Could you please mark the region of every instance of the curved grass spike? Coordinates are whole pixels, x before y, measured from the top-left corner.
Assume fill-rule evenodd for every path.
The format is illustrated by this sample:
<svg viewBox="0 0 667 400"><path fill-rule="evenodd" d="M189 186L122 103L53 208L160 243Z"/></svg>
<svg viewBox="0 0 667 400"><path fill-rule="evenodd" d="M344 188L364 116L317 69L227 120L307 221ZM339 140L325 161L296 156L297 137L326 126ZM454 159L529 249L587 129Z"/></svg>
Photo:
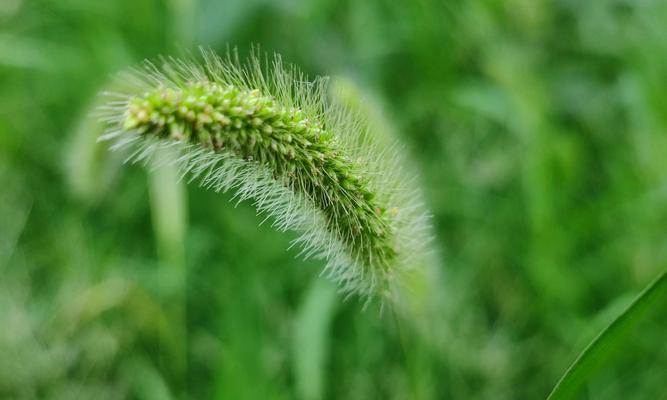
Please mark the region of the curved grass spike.
<svg viewBox="0 0 667 400"><path fill-rule="evenodd" d="M235 52L224 59L207 50L202 50L203 62L187 62L171 58L162 60L159 67L149 62L122 78L129 86L122 93L106 94L113 97L102 110L104 121L110 126L102 139L115 141L113 148L132 148L131 161L147 161L159 148L174 147L179 155L176 159L183 174L200 181L202 186L219 191L234 190L240 200L253 198L259 212L265 212L275 220L274 225L280 230L295 229L303 234L294 241L302 246L302 254L321 256L327 260L325 271L339 283L344 292L355 293L371 298L379 294L384 298L393 294L402 274L411 270L413 257L421 254L428 239L425 216L415 192L409 191L410 183L403 175L400 157L394 149L374 143L373 135L364 118L349 111L341 104L328 100L326 79L309 82L293 67L285 67L277 55L271 65L262 65L256 52L243 66Z"/></svg>

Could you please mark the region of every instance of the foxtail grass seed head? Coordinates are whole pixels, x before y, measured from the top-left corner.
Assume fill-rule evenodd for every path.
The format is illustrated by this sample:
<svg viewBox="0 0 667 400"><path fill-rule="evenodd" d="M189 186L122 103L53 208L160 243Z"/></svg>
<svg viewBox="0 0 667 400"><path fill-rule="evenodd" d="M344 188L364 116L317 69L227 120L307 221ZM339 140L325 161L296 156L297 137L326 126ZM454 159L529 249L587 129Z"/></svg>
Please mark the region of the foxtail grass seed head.
<svg viewBox="0 0 667 400"><path fill-rule="evenodd" d="M101 110L102 119L109 127L101 139L112 141L112 149L131 148L130 162L149 161L160 148L176 148L179 155L176 159L182 174L208 188L218 191L232 190L239 200L252 199L258 211L269 214L278 230L297 230L302 234L295 241L304 256L317 256L327 260L324 272L339 283L342 291L368 298L391 298L400 284L402 275L413 270L429 239L426 219L416 191L409 191L412 183L405 177L397 150L374 144L372 129L365 120L334 101L328 100L326 79L307 81L295 68L284 66L277 55L271 65L262 66L256 54L243 65L235 54L224 59L204 49L201 63L172 59L162 60L159 67L147 61L142 67L122 76L127 88L121 93L107 94L109 101Z"/></svg>

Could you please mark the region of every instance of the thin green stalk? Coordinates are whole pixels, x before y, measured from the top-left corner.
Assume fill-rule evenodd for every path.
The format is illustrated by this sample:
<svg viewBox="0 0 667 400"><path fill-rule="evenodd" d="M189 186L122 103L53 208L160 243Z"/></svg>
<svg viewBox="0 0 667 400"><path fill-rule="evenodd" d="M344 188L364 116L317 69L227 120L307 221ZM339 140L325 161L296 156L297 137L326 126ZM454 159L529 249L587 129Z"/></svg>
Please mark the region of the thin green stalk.
<svg viewBox="0 0 667 400"><path fill-rule="evenodd" d="M185 240L187 232L187 195L184 184L179 181L178 169L171 165L165 165L155 169L148 174L149 197L151 210L151 217L157 248L157 252L160 268L157 272L156 278L162 295L163 306L168 312L170 320L170 329L174 331L179 339L178 356L176 360L169 360L173 365L180 375L182 385L186 383L187 357L187 268L185 256ZM156 153L155 163L166 163L174 159L175 154L168 149Z"/></svg>
<svg viewBox="0 0 667 400"><path fill-rule="evenodd" d="M585 348L561 378L549 396L547 400L561 400L574 398L584 384L592 378L604 365L610 361L614 353L627 338L634 328L647 313L658 308L659 303L667 294L667 270L642 291L626 310L622 313Z"/></svg>
<svg viewBox="0 0 667 400"><path fill-rule="evenodd" d="M404 370L406 371L408 387L408 391L413 399L418 399L421 397L418 393L417 378L415 374L415 369L413 363L412 357L410 357L407 347L407 342L402 328L401 321L396 310L393 305L390 305L390 311L396 333L400 346L402 360L404 363Z"/></svg>

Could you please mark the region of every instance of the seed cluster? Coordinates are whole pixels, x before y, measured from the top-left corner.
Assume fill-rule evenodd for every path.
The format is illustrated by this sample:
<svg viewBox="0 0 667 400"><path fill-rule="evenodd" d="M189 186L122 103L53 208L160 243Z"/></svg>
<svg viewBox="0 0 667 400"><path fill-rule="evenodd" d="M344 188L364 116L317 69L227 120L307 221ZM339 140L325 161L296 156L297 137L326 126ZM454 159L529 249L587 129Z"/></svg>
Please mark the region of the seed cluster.
<svg viewBox="0 0 667 400"><path fill-rule="evenodd" d="M291 188L309 198L322 211L329 229L334 232L356 260L367 267L387 269L396 254L391 242L392 237L384 208L380 206L359 172L359 167L340 150L334 135L316 118L309 118L298 108L282 106L274 99L259 92L208 81L201 81L193 83L185 83L177 88L160 87L130 99L122 121L124 130L133 130L145 135L177 140L210 148L216 152L227 151L246 160L255 161L269 168L276 178L284 179Z"/></svg>

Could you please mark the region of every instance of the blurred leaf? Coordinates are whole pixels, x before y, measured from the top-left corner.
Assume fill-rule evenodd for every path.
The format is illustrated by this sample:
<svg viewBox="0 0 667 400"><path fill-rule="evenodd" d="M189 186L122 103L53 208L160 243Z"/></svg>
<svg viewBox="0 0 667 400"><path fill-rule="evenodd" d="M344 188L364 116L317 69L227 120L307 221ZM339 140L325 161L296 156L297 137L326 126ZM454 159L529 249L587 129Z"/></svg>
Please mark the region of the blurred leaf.
<svg viewBox="0 0 667 400"><path fill-rule="evenodd" d="M131 376L128 377L131 381L135 389L136 399L141 400L169 400L174 399L164 378L154 367L146 363L144 360L138 359L128 363L126 370Z"/></svg>
<svg viewBox="0 0 667 400"><path fill-rule="evenodd" d="M594 376L603 366L609 362L614 354L628 338L633 329L647 313L662 309L661 302L667 295L667 272L663 272L660 276L645 288L625 311L620 315L587 346L565 373L548 397L549 400L561 400L575 398L580 388Z"/></svg>
<svg viewBox="0 0 667 400"><path fill-rule="evenodd" d="M184 183L180 181L177 167L173 164L176 154L168 148L157 154L153 161L152 169L148 175L150 191L150 199L151 213L158 254L160 260L159 269L156 273L157 285L169 316L169 326L174 332L179 341L176 357L171 362L184 380L187 366L187 324L186 313L187 285L188 277L185 256L185 248L187 227L187 194L185 190Z"/></svg>
<svg viewBox="0 0 667 400"><path fill-rule="evenodd" d="M324 398L328 355L330 351L330 327L339 297L336 292L336 286L327 280L317 277L313 282L302 303L294 322L293 354L294 370L297 392L301 400L318 400Z"/></svg>

